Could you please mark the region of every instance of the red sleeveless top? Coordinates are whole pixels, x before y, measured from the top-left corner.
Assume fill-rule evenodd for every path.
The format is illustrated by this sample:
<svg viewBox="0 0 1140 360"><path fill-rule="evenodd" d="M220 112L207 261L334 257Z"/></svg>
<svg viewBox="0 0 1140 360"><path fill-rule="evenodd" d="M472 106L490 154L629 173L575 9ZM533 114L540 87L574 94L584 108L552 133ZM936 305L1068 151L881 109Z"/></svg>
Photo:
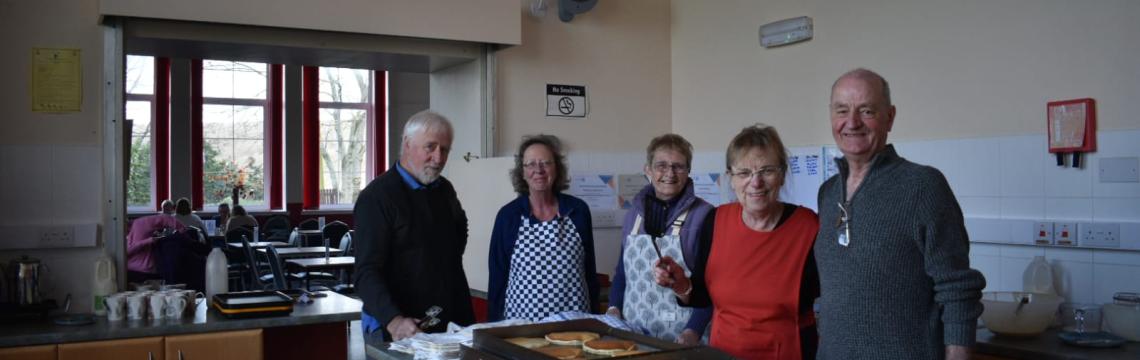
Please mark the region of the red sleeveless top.
<svg viewBox="0 0 1140 360"><path fill-rule="evenodd" d="M818 216L806 208L798 207L786 221L771 232L760 232L747 228L742 219L742 206L738 203L731 203L718 207L714 224L712 245L706 267L705 279L714 308L710 345L741 359L797 359L801 357L799 328L815 324L812 313L801 314L799 310L801 279L806 260L819 228Z"/></svg>

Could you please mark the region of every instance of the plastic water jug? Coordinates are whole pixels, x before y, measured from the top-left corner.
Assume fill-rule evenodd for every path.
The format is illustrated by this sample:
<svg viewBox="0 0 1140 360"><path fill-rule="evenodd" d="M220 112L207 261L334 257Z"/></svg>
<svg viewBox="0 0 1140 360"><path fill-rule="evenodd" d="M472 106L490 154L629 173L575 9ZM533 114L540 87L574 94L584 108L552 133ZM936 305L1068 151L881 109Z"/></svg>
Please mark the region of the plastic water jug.
<svg viewBox="0 0 1140 360"><path fill-rule="evenodd" d="M1023 274L1023 291L1033 293L1052 294L1056 294L1053 281L1052 267L1046 260L1044 256L1035 256L1028 266Z"/></svg>
<svg viewBox="0 0 1140 360"><path fill-rule="evenodd" d="M117 292L116 279L116 272L112 258L104 254L95 260L94 264L93 283L92 288L93 300L92 304L93 308L93 313L98 316L102 316L106 314L106 308L104 304L104 299L111 294Z"/></svg>
<svg viewBox="0 0 1140 360"><path fill-rule="evenodd" d="M207 257L205 278L206 282L206 293L207 299L212 299L214 295L228 292L228 263L225 255L220 247L214 247Z"/></svg>

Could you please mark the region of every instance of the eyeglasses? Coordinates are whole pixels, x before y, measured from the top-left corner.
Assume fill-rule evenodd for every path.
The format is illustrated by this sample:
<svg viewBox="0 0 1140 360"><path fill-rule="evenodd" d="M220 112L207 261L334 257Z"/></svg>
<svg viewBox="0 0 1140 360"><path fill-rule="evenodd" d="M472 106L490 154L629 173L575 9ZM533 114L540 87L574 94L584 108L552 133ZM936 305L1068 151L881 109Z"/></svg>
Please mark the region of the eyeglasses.
<svg viewBox="0 0 1140 360"><path fill-rule="evenodd" d="M550 160L533 160L522 164L524 168L530 170L535 170L541 168L547 169L552 167L554 163Z"/></svg>
<svg viewBox="0 0 1140 360"><path fill-rule="evenodd" d="M750 181L754 175L760 176L762 179L771 180L781 173L781 169L775 166L766 166L759 169L755 170L745 168L743 169L730 170L729 173L734 179L744 181Z"/></svg>
<svg viewBox="0 0 1140 360"><path fill-rule="evenodd" d="M684 173L688 171L688 166L683 164L677 163L658 162L651 165L651 167L655 172L660 173L670 172L677 173Z"/></svg>

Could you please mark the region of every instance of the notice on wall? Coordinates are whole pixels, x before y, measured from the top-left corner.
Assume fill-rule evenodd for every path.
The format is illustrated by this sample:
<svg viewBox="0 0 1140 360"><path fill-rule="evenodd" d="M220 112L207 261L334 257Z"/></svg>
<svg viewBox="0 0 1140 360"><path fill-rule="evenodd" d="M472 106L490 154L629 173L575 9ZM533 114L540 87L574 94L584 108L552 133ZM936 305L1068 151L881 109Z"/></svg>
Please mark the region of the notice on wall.
<svg viewBox="0 0 1140 360"><path fill-rule="evenodd" d="M725 202L722 196L721 186L722 174L718 173L693 173L689 175L693 182L694 192L696 196L715 206L717 206Z"/></svg>
<svg viewBox="0 0 1140 360"><path fill-rule="evenodd" d="M76 112L80 111L82 99L81 49L61 49L33 48L32 53L32 112Z"/></svg>
<svg viewBox="0 0 1140 360"><path fill-rule="evenodd" d="M560 117L585 117L588 113L588 106L586 86L574 85L546 84L546 115Z"/></svg>
<svg viewBox="0 0 1140 360"><path fill-rule="evenodd" d="M568 191L570 194L581 199L587 203L591 210L598 209L613 210L618 207L615 179L614 175L592 174L585 175L574 175L570 177L570 185Z"/></svg>
<svg viewBox="0 0 1140 360"><path fill-rule="evenodd" d="M630 209L633 205L633 201L636 196L649 182L648 178L643 174L618 174L618 200L622 209Z"/></svg>

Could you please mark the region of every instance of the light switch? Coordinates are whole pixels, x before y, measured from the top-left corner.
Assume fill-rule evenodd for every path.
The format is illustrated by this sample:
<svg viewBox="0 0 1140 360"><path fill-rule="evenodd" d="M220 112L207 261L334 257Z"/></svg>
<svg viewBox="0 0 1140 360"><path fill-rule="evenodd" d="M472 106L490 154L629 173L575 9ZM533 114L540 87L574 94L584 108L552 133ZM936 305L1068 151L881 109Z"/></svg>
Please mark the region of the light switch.
<svg viewBox="0 0 1140 360"><path fill-rule="evenodd" d="M1116 158L1103 158L1099 160L1099 178L1101 183L1131 183L1140 182L1140 160L1136 157L1118 157Z"/></svg>

